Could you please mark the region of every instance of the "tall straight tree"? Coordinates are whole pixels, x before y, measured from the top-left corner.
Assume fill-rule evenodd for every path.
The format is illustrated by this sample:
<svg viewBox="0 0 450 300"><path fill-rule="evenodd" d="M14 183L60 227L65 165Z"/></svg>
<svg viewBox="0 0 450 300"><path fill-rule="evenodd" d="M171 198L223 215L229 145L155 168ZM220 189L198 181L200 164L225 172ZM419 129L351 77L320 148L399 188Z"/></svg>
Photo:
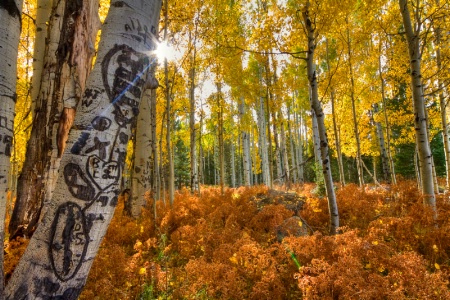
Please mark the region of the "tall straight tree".
<svg viewBox="0 0 450 300"><path fill-rule="evenodd" d="M314 53L316 46L317 33L316 32L316 24L312 22L315 18L310 16L310 2L308 0L305 5L302 13L307 36L308 44L306 61L307 63L307 74L310 87L310 101L311 107L317 119L318 130L320 141L320 154L325 184L326 191L328 199L328 203L330 218L330 232L333 234L337 233L337 230L339 226L339 217L331 170L331 165L329 157L329 148L326 130L324 121L325 115L318 97L318 86L316 70L314 62Z"/></svg>
<svg viewBox="0 0 450 300"><path fill-rule="evenodd" d="M8 187L7 179L9 174L11 150L13 140L14 118L15 103L17 98L16 91L16 80L18 48L21 28L21 22L22 0L9 0L7 1L0 1L0 96L0 173L0 188L1 192L0 197L0 244L3 250L3 242L5 234L4 225L4 221L6 209L6 199ZM3 299L4 276L3 267L3 251L0 251L0 299Z"/></svg>
<svg viewBox="0 0 450 300"><path fill-rule="evenodd" d="M421 49L421 41L420 37L422 22L416 18L413 28L408 2L407 0L399 0L399 4L405 30L406 37L410 62L410 74L414 114L414 123L416 142L418 150L422 192L424 195L424 202L432 207L436 215L436 203L433 179L432 162L432 157L429 140L427 133L427 120L425 111L421 67L421 60L422 56ZM418 18L418 13L414 15Z"/></svg>
<svg viewBox="0 0 450 300"><path fill-rule="evenodd" d="M77 299L85 283L92 263L114 212L119 192L121 174L125 164L126 148L131 132L131 126L138 114L140 101L148 75L148 70L154 62L149 59L148 52L154 51L161 1L124 0L113 2L104 25L96 63L88 79L86 89L77 109L77 115L67 141L67 146L61 161L61 169L51 203L47 204L46 212L41 223L33 235L28 246L6 288L6 299L16 300L29 299Z"/></svg>
<svg viewBox="0 0 450 300"><path fill-rule="evenodd" d="M91 1L86 0L77 2L69 1L55 1L48 27L47 44L44 60L44 68L32 76L40 76L40 81L33 79L34 85L33 90L39 90L33 93L37 98L33 100L34 119L30 138L27 145L27 154L22 171L18 180L17 197L9 226L10 239L24 235L29 237L35 229L40 216L43 203L45 199L50 199L56 181L60 160L68 133L73 121L76 106L85 87L87 77L91 69L95 40L100 24L98 13L98 0Z"/></svg>

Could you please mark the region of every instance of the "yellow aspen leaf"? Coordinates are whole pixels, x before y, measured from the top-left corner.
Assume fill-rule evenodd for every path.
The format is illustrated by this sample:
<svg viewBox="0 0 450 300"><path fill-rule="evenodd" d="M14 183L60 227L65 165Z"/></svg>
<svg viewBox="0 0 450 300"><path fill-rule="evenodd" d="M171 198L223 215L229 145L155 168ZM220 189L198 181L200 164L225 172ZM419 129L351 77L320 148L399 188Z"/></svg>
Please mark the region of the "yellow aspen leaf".
<svg viewBox="0 0 450 300"><path fill-rule="evenodd" d="M145 275L146 273L146 268L142 267L144 268L140 268L139 271L139 275Z"/></svg>
<svg viewBox="0 0 450 300"><path fill-rule="evenodd" d="M372 241L373 246L374 245L378 245L378 241Z"/></svg>
<svg viewBox="0 0 450 300"><path fill-rule="evenodd" d="M301 228L303 225L302 221L300 220L299 219L298 224Z"/></svg>
<svg viewBox="0 0 450 300"><path fill-rule="evenodd" d="M237 256L235 252L232 257L229 258L229 259L233 264L237 264L238 262L237 257L235 256Z"/></svg>
<svg viewBox="0 0 450 300"><path fill-rule="evenodd" d="M437 245L434 244L433 247L434 252L438 252L439 251Z"/></svg>
<svg viewBox="0 0 450 300"><path fill-rule="evenodd" d="M440 270L440 265L437 263L434 264L434 265L437 270Z"/></svg>

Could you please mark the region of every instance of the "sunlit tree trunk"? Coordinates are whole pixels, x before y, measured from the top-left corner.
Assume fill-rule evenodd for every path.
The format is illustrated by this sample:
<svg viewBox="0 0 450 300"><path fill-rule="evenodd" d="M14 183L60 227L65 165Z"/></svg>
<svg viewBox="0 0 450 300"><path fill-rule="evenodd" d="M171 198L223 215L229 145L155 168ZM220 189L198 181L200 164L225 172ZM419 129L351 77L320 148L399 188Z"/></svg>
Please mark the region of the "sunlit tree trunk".
<svg viewBox="0 0 450 300"><path fill-rule="evenodd" d="M290 155L291 159L291 164L293 168L290 170L293 170L292 176L292 180L295 184L297 182L297 178L298 172L296 168L297 164L296 163L296 151L294 143L294 133L292 132L291 117L291 107L289 104L288 108L287 117L287 128L289 136Z"/></svg>
<svg viewBox="0 0 450 300"><path fill-rule="evenodd" d="M32 108L33 119L34 118L35 108L35 102L37 99L40 88L41 82L41 76L44 66L44 61L46 46L46 42L48 30L48 26L51 13L53 5L53 0L37 0L36 21L36 28L34 45L33 58L33 67L32 86L31 90Z"/></svg>
<svg viewBox="0 0 450 300"><path fill-rule="evenodd" d="M160 199L160 192L161 188L160 179L160 173L158 159L158 152L157 141L158 141L156 132L157 128L156 108L157 102L157 94L156 89L151 89L150 108L150 116L151 136L152 134L151 141L152 163L153 164L152 177L152 185L151 183L152 191L152 196L155 203Z"/></svg>
<svg viewBox="0 0 450 300"><path fill-rule="evenodd" d="M223 121L224 123L223 116L223 109L224 102L223 104L222 97L221 84L219 81L217 84L217 98L218 120L218 148L219 172L219 183L221 190L221 194L224 195L225 179L225 168L224 147L224 132Z"/></svg>
<svg viewBox="0 0 450 300"><path fill-rule="evenodd" d="M102 37L95 66L88 79L86 89L77 109L77 115L67 141L67 145L61 163L61 169L51 203L49 202L43 219L29 243L6 288L6 299L16 300L29 299L77 299L85 283L91 266L113 214L118 199L121 174L125 164L126 148L131 132L131 126L139 111L139 104L146 79L147 70L154 62L150 61L148 54L154 47L154 40L160 12L160 1L125 0L113 3L110 9L102 31ZM143 25L136 28L133 23Z"/></svg>
<svg viewBox="0 0 450 300"><path fill-rule="evenodd" d="M189 76L189 96L190 110L189 117L190 139L190 187L192 193L199 192L198 167L196 137L195 114L196 109L195 100L195 90L196 86L195 82L196 74L196 54L197 50L196 46L197 36L197 24L196 22L194 36L192 41L193 49L191 68ZM191 32L188 37L191 39Z"/></svg>
<svg viewBox="0 0 450 300"><path fill-rule="evenodd" d="M282 159L283 175L286 186L286 188L290 189L290 180L291 182L288 155L286 143L286 135L284 121L282 121L280 125L281 129L280 136L281 134L280 141L281 155Z"/></svg>
<svg viewBox="0 0 450 300"><path fill-rule="evenodd" d="M276 174L276 180L280 182L282 184L284 180L283 175L282 156L279 139L278 126L278 121L276 115L276 113L273 113L272 118L272 124L274 141L275 149L275 154Z"/></svg>
<svg viewBox="0 0 450 300"><path fill-rule="evenodd" d="M297 162L298 178L300 183L304 183L305 179L304 176L304 172L303 151L303 138L302 134L303 120L302 116L297 114L294 115L294 116L296 124L298 124L296 132L297 134L298 143L297 150Z"/></svg>
<svg viewBox="0 0 450 300"><path fill-rule="evenodd" d="M446 190L448 191L450 188L450 143L448 131L448 125L446 113L448 107L447 102L445 98L445 93L446 89L442 80L442 76L438 76L437 82L439 91L439 101L441 117L441 121L442 133L444 149L445 159L446 181ZM441 51L442 43L441 45L442 34L442 30L438 25L434 31L435 35L436 51L436 63L438 72L443 72ZM436 4L439 6L441 1L436 0Z"/></svg>
<svg viewBox="0 0 450 300"><path fill-rule="evenodd" d="M349 71L350 83L351 83L350 88L350 98L352 106L352 110L353 130L355 138L356 146L356 158L358 179L360 188L364 187L363 164L361 154L360 138L358 126L358 122L356 110L355 87L355 83L353 70L352 59L352 53L350 35L349 29L347 27L347 43ZM346 20L348 27L348 20Z"/></svg>
<svg viewBox="0 0 450 300"><path fill-rule="evenodd" d="M310 87L310 101L311 107L315 114L317 119L319 136L320 138L320 146L321 162L324 176L326 192L327 193L330 218L330 233L335 235L339 226L339 216L331 171L331 165L329 157L329 148L324 120L325 119L325 115L318 97L318 87L316 70L314 62L315 41L316 37L315 27L309 14L310 1L308 0L303 11L303 17L308 40L308 46L306 62L307 62L307 74Z"/></svg>
<svg viewBox="0 0 450 300"><path fill-rule="evenodd" d="M249 132L245 129L244 120L246 113L246 107L243 96L242 98L241 96L240 101L238 108L241 127L242 146L243 152L243 161L244 185L249 186L251 185L251 169L252 163L251 165L250 146L250 139Z"/></svg>
<svg viewBox="0 0 450 300"><path fill-rule="evenodd" d="M166 151L168 159L168 178L167 178L169 197L169 202L171 206L173 205L175 188L174 184L175 180L174 173L174 161L172 153L171 136L171 126L172 122L171 113L171 96L170 94L168 62L167 58L164 58L164 73L165 83L166 117L166 128ZM167 42L168 32L168 0L164 0L164 42Z"/></svg>
<svg viewBox="0 0 450 300"><path fill-rule="evenodd" d="M337 125L337 121L336 119L337 117L335 109L335 91L334 87L331 87L330 98L332 114L333 128L337 158L339 173L340 182L341 186L345 186L345 178L343 166L342 155L339 136L338 133ZM328 72L331 72L331 67L329 59L328 39L326 39L326 60Z"/></svg>
<svg viewBox="0 0 450 300"><path fill-rule="evenodd" d="M374 120L372 115L372 122L375 126L378 143L379 145L381 162L382 166L382 171L384 178L384 180L390 182L391 176L390 172L389 161L386 149L384 134L381 123ZM374 104L373 107L373 112L374 114L378 113L378 104ZM374 170L374 175L376 174Z"/></svg>
<svg viewBox="0 0 450 300"><path fill-rule="evenodd" d="M48 29L47 44L44 61L44 68L41 73L38 92L33 92L38 97L33 100L35 110L31 135L27 145L27 153L23 168L18 180L17 198L9 226L10 238L14 238L19 235L30 236L35 229L40 216L44 201L48 202L52 196L58 174L61 156L64 150L66 140L74 119L76 105L84 90L87 77L91 69L95 40L100 23L98 15L98 1L91 1L86 0L77 2L65 1L57 1L53 7Z"/></svg>
<svg viewBox="0 0 450 300"><path fill-rule="evenodd" d="M141 213L142 208L146 205L145 193L153 188L152 185L152 176L154 172L154 168L153 164L156 153L153 152L153 128L151 119L152 115L151 111L153 96L158 85L158 83L152 75L147 82L146 89L139 108L139 115L137 119L134 159L133 170L131 176L131 195L130 199L131 203L131 215L134 217L138 217ZM150 74L154 74L154 70L149 70Z"/></svg>
<svg viewBox="0 0 450 300"><path fill-rule="evenodd" d="M259 149L261 160L262 182L269 187L272 186L271 182L269 162L268 153L267 133L266 122L266 114L264 102L264 98L260 90L261 95L259 95L259 100L257 112L258 126L258 132L259 136L258 139ZM260 85L261 83L261 72L260 74Z"/></svg>
<svg viewBox="0 0 450 300"><path fill-rule="evenodd" d="M414 112L414 122L416 133L416 142L418 149L422 191L424 195L424 202L432 207L436 215L436 204L432 170L432 156L426 126L426 118L424 108L424 101L421 68L420 37L420 27L416 22L414 30L412 24L409 10L407 0L399 0L399 4L405 30L408 47L408 51L410 60L410 66L411 84Z"/></svg>
<svg viewBox="0 0 450 300"><path fill-rule="evenodd" d="M386 128L386 155L388 160L389 166L389 173L391 177L391 183L395 185L397 183L396 180L395 170L393 158L391 151L391 146L390 142L391 138L390 134L391 132L390 125L387 112L387 104L385 92L385 81L383 77L383 74L381 64L381 56L379 56L379 72L381 84L381 93L383 106L383 110L384 120Z"/></svg>
<svg viewBox="0 0 450 300"><path fill-rule="evenodd" d="M236 175L235 158L235 145L233 141L230 146L230 155L231 173L231 187L236 187Z"/></svg>
<svg viewBox="0 0 450 300"><path fill-rule="evenodd" d="M3 299L4 276L3 267L3 244L5 233L4 223L6 208L6 199L8 187L8 178L13 138L15 105L17 98L16 92L18 47L21 27L21 22L22 0L14 1L0 1L0 98L0 133L1 137L0 148L0 190L2 191L0 197L0 244L2 247L0 253L0 299Z"/></svg>

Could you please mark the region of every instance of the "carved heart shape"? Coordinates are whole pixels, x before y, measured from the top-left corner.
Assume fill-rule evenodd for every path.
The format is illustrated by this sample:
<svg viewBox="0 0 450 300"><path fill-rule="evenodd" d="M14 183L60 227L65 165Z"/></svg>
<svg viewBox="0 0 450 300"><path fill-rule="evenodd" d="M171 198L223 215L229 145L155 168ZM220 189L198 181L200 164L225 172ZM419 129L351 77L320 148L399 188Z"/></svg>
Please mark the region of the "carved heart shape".
<svg viewBox="0 0 450 300"><path fill-rule="evenodd" d="M120 175L120 166L118 162L114 161L104 161L99 156L93 155L88 158L87 165L87 171L88 175L93 183L102 191L113 185L119 181Z"/></svg>

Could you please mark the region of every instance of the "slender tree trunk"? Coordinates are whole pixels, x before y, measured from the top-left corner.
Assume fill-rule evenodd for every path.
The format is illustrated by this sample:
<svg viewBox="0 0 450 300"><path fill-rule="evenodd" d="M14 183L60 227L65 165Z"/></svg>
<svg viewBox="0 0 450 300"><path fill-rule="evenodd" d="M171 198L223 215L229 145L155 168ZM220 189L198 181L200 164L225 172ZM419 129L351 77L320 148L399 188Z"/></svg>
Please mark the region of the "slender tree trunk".
<svg viewBox="0 0 450 300"><path fill-rule="evenodd" d="M360 188L363 188L364 184L363 169L361 153L360 138L359 133L357 116L356 111L355 86L352 61L352 55L350 35L349 29L347 28L347 43L349 70L350 82L351 84L350 89L350 95L352 107L353 130L355 138L356 146L356 158L358 178ZM347 25L348 27L348 19L347 21Z"/></svg>
<svg viewBox="0 0 450 300"><path fill-rule="evenodd" d="M371 116L371 121L375 126L377 139L378 141L380 151L380 155L382 167L382 171L384 178L384 180L389 182L391 178L389 163L389 160L387 154L385 143L384 134L381 123L374 120L373 116ZM374 104L373 107L373 114L377 114L378 112L378 104Z"/></svg>
<svg viewBox="0 0 450 300"><path fill-rule="evenodd" d="M241 97L240 102L238 106L240 125L241 123L242 150L243 148L243 161L244 185L249 186L251 185L251 167L250 150L250 146L249 133L246 129L246 122L244 121L246 113L246 106L243 97Z"/></svg>
<svg viewBox="0 0 450 300"><path fill-rule="evenodd" d="M171 207L173 205L175 188L174 184L175 180L174 175L174 164L172 152L171 137L171 99L169 82L168 65L168 61L166 57L164 60L164 69L165 87L166 109L167 127L166 130L166 148L169 165L168 183L169 197L169 202ZM164 41L167 42L168 20L168 0L164 0Z"/></svg>
<svg viewBox="0 0 450 300"><path fill-rule="evenodd" d="M235 158L235 145L233 141L230 146L230 154L231 174L231 187L235 188L236 186L236 175Z"/></svg>
<svg viewBox="0 0 450 300"><path fill-rule="evenodd" d="M448 125L446 113L447 109L447 102L445 98L445 89L443 81L440 75L437 80L438 84L439 94L439 101L441 116L441 123L443 140L445 159L446 181L446 191L450 190L450 143L448 131ZM442 67L441 48L441 39L442 31L440 27L436 27L435 30L436 56L436 63L438 71L442 71ZM436 0L436 4L439 6L440 2L439 0Z"/></svg>
<svg viewBox="0 0 450 300"><path fill-rule="evenodd" d="M435 212L435 216L437 217L435 194L433 182L432 167L432 157L429 140L426 129L426 118L424 108L424 101L421 68L420 37L420 25L413 29L409 10L407 0L399 0L399 4L405 29L408 46L408 51L410 60L411 86L414 106L414 121L416 133L416 142L418 149L421 178L422 193L424 194L424 203L428 204Z"/></svg>
<svg viewBox="0 0 450 300"><path fill-rule="evenodd" d="M15 105L17 98L16 89L17 63L18 49L21 27L22 0L15 1L1 1L0 4L0 97L0 133L1 137L0 150L0 190L2 191L0 197L0 244L3 250L3 245L5 233L4 222L6 210L6 199L8 187L8 178L12 148L14 125ZM3 261L4 253L2 249L0 252L0 299L4 298L4 282Z"/></svg>
<svg viewBox="0 0 450 300"><path fill-rule="evenodd" d="M271 188L272 186L271 182L268 152L266 122L266 115L264 102L264 98L261 90L259 98L259 104L257 116L258 120L258 130L259 136L258 140L259 146L259 150L261 158L261 166L263 181L264 184ZM260 84L261 82L261 74L260 76Z"/></svg>
<svg viewBox="0 0 450 300"><path fill-rule="evenodd" d="M330 99L332 112L333 130L335 140L335 144L337 156L337 158L339 173L340 182L341 186L345 186L345 179L342 159L342 155L341 151L340 142L338 134L336 117L335 106L335 91L334 87L331 87ZM326 39L326 60L328 72L331 72L331 67L329 59L328 39Z"/></svg>
<svg viewBox="0 0 450 300"><path fill-rule="evenodd" d="M310 104L317 118L320 141L321 159L322 167L324 174L326 193L327 193L330 218L330 230L331 234L336 234L339 226L339 216L331 171L331 166L329 156L329 148L326 130L324 122L325 115L318 97L318 87L316 71L314 63L314 51L316 46L315 41L316 35L315 30L315 26L312 22L309 12L310 1L307 0L303 14L308 39L307 64L307 74L310 87Z"/></svg>
<svg viewBox="0 0 450 300"><path fill-rule="evenodd" d="M379 71L381 83L381 94L382 98L383 106L384 119L386 128L386 155L388 159L390 175L391 177L391 183L395 185L396 185L396 181L395 168L392 153L391 154L390 134L391 130L390 129L389 121L387 113L387 103L385 95L385 82L383 76L381 64L381 55L379 58Z"/></svg>
<svg viewBox="0 0 450 300"><path fill-rule="evenodd" d="M289 106L288 109L287 118L287 122L289 138L290 150L291 164L293 168L292 179L295 184L297 181L297 177L298 173L296 159L296 151L294 143L294 136L292 130L291 119L291 106Z"/></svg>
<svg viewBox="0 0 450 300"><path fill-rule="evenodd" d="M196 22L194 35L193 46L192 64L189 76L190 78L189 100L190 104L189 126L190 130L190 183L191 193L199 192L198 167L197 153L196 144L196 138L195 115L196 108L195 103L195 92L196 84L195 86L196 70L196 55L197 47L196 49L197 31L197 24ZM191 34L188 35L191 36Z"/></svg>
<svg viewBox="0 0 450 300"><path fill-rule="evenodd" d="M274 140L275 148L275 152L276 172L276 180L280 182L281 184L284 181L283 176L282 155L280 147L279 137L278 130L276 113L273 113L272 117L273 121L272 125L273 131Z"/></svg>
<svg viewBox="0 0 450 300"><path fill-rule="evenodd" d="M217 94L218 116L218 136L219 158L219 172L220 170L219 178L219 182L221 190L221 195L224 195L225 177L225 164L224 151L224 147L223 116L223 105L221 87L221 83L217 83Z"/></svg>
<svg viewBox="0 0 450 300"><path fill-rule="evenodd" d="M286 135L284 121L282 121L280 125L281 129L281 142L280 144L281 148L281 152L283 171L283 175L287 189L290 189L290 184L291 180L290 175L290 171L286 141ZM282 117L280 113L281 119Z"/></svg>
<svg viewBox="0 0 450 300"><path fill-rule="evenodd" d="M296 123L297 125L298 123L297 132L298 141L297 154L297 162L298 176L300 183L304 183L305 179L304 176L304 172L303 151L303 136L302 134L303 120L302 116L298 117L298 114L295 115Z"/></svg>
<svg viewBox="0 0 450 300"><path fill-rule="evenodd" d="M95 66L89 77L85 93L77 108L78 113L69 136L61 164L61 170L52 200L48 206L42 222L34 234L6 288L6 299L16 300L29 299L77 299L86 281L89 271L117 204L121 174L125 164L126 148L131 132L131 125L137 116L140 99L143 91L147 72L152 63L146 53L154 49L154 40L160 12L160 1L125 0L113 4L110 9L102 31L102 37ZM132 27L132 22L126 17L132 16L134 24L141 23L142 27Z"/></svg>
<svg viewBox="0 0 450 300"><path fill-rule="evenodd" d="M27 145L27 154L21 174L18 180L17 198L9 226L10 238L14 238L19 235L31 236L35 229L40 216L44 201L48 202L51 198L57 179L61 156L64 150L66 140L74 119L76 105L84 90L87 77L91 69L92 59L95 52L94 45L97 32L100 25L98 14L98 1L83 0L78 2L64 1L55 2L50 20L44 68L41 72L39 91L32 94L37 94L37 99L33 99L35 111L31 135Z"/></svg>

